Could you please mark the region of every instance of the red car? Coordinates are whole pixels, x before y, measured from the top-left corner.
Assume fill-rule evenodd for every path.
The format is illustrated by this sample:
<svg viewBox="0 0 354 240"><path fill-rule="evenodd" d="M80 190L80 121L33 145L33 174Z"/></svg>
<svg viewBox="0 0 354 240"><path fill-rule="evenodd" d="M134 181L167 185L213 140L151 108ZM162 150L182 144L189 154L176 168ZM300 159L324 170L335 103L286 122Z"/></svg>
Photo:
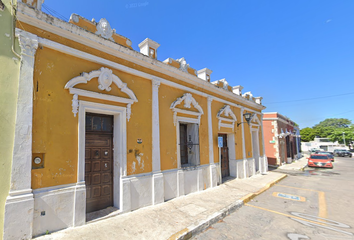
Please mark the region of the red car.
<svg viewBox="0 0 354 240"><path fill-rule="evenodd" d="M311 167L318 167L329 168L333 168L332 162L329 156L324 154L312 154L308 159L308 166Z"/></svg>

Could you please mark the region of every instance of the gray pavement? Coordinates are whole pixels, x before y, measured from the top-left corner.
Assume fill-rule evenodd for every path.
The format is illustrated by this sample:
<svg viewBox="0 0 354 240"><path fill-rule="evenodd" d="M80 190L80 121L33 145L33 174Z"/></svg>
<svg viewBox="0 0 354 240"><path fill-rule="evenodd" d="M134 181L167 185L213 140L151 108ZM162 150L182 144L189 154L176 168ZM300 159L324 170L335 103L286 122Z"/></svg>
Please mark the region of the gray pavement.
<svg viewBox="0 0 354 240"><path fill-rule="evenodd" d="M37 238L41 240L63 239L67 240L74 239L146 239L188 239L204 230L210 226L236 210L251 199L263 192L287 176L284 174L273 172L268 172L267 174L254 176L246 179L236 179L230 180L217 187L200 192L181 197L153 206L146 207L129 213L123 214L106 219L90 223L80 227L70 228Z"/></svg>
<svg viewBox="0 0 354 240"><path fill-rule="evenodd" d="M302 157L298 160L296 160L293 162L289 164L281 165L283 166L278 167L278 169L289 170L303 170L307 165L307 159L309 156L308 154L304 153L303 152L303 157Z"/></svg>

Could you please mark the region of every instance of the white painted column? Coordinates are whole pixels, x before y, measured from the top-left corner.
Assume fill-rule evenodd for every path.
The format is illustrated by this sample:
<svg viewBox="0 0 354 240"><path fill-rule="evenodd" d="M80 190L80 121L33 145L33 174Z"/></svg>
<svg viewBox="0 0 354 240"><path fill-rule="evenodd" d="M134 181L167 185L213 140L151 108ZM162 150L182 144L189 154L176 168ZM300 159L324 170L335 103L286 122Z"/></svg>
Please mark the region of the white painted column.
<svg viewBox="0 0 354 240"><path fill-rule="evenodd" d="M21 50L21 63L19 77L18 95L14 142L11 177L10 191L5 204L4 232L3 239L28 239L32 238L32 230L34 203L33 195L31 187L32 144L32 126L33 104L33 82L34 58L38 44L38 39L36 35L17 29L16 30L16 35L19 39Z"/></svg>
<svg viewBox="0 0 354 240"><path fill-rule="evenodd" d="M209 163L210 169L209 173L210 177L210 187L214 187L217 186L217 173L216 166L214 162L213 143L213 129L212 122L211 105L213 98L209 96L208 96L207 100L208 116L208 126L209 154Z"/></svg>
<svg viewBox="0 0 354 240"><path fill-rule="evenodd" d="M240 124L242 125L242 148L243 158L244 178L246 178L248 177L247 174L248 171L247 170L248 167L247 162L246 150L245 141L245 134L244 123ZM244 108L242 106L241 111L241 119L240 117L241 121L239 122L244 122L244 118L243 116L244 112Z"/></svg>
<svg viewBox="0 0 354 240"><path fill-rule="evenodd" d="M164 202L164 182L163 175L161 172L160 149L160 136L159 113L159 98L158 91L160 84L159 80L153 78L152 81L152 169L153 173L152 180L152 203L153 205Z"/></svg>
<svg viewBox="0 0 354 240"><path fill-rule="evenodd" d="M214 163L213 146L213 134L212 121L211 108L211 104L213 100L212 96L207 98L208 116L208 128L209 146L209 162L210 164Z"/></svg>
<svg viewBox="0 0 354 240"><path fill-rule="evenodd" d="M268 162L267 157L265 151L264 133L263 124L263 112L261 115L261 126L262 140L261 138L262 143L263 155L263 159L262 163L263 161L262 168L260 170L261 173L265 173L268 172Z"/></svg>

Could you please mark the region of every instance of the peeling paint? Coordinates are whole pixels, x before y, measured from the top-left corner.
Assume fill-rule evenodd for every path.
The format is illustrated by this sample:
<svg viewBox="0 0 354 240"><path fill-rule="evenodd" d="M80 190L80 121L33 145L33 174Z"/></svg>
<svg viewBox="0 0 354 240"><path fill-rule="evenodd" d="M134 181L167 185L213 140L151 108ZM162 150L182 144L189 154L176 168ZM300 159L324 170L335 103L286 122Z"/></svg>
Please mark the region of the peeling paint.
<svg viewBox="0 0 354 240"><path fill-rule="evenodd" d="M136 169L136 162L133 162L132 165L132 173L135 173Z"/></svg>

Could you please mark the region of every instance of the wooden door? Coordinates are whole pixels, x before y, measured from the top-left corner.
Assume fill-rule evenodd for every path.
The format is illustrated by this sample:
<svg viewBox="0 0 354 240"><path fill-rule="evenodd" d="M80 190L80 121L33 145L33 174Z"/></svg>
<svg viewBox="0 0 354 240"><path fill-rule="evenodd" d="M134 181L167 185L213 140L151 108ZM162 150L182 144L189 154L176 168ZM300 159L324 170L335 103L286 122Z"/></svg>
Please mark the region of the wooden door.
<svg viewBox="0 0 354 240"><path fill-rule="evenodd" d="M87 213L100 210L113 205L113 136L112 132L113 128L112 125L113 120L112 116L100 115L93 115L91 114L86 116L86 129L85 152L85 172L86 194L86 211Z"/></svg>
<svg viewBox="0 0 354 240"><path fill-rule="evenodd" d="M223 137L223 147L219 150L221 150L221 173L223 178L229 176L229 150L227 144L227 135L225 134L219 134L219 137Z"/></svg>
<svg viewBox="0 0 354 240"><path fill-rule="evenodd" d="M181 165L188 164L188 153L187 136L187 125L185 124L180 124L180 151Z"/></svg>

